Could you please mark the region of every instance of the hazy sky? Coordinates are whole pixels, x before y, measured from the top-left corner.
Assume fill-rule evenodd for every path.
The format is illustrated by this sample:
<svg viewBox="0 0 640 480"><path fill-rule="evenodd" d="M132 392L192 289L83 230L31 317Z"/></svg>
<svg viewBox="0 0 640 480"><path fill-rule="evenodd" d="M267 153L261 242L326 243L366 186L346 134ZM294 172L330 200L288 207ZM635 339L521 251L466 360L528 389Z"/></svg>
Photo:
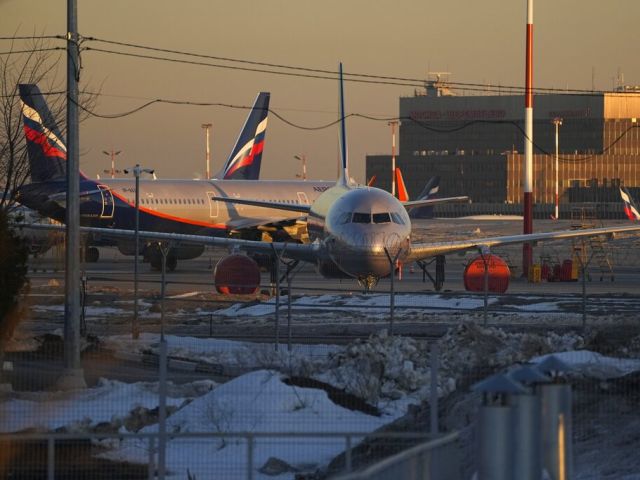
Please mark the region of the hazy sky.
<svg viewBox="0 0 640 480"><path fill-rule="evenodd" d="M343 62L345 71L425 79L427 71L449 71L456 82L523 85L526 0L458 0L440 1L418 0L379 1L371 0L292 0L234 1L188 0L171 2L160 0L78 0L78 31L85 36L216 56L336 71L339 60ZM95 111L108 114L128 111L152 98L251 105L258 91L271 91L271 108L298 125L319 126L337 118L337 82L130 58L87 50L82 55L81 87L103 90ZM540 87L591 88L594 70L596 89L610 89L619 68L627 84L640 84L640 63L638 57L640 42L640 1L536 0L534 6L534 85ZM81 125L81 169L92 177L110 165L109 158L100 152L113 148L123 151L117 160L120 168L137 163L155 168L161 178L190 177L205 171L203 123L213 123L212 171L216 171L227 157L247 112L216 107L155 105L122 119L89 119ZM334 179L338 148L336 127L318 131L303 131L270 117L262 168L263 178L292 178L301 168L293 155L307 154L309 178ZM66 2L61 0L0 0L0 35L43 33L64 35L66 28ZM364 178L364 155L391 152L391 133L387 123L353 118L347 125L352 176L361 182ZM398 97L414 94L410 87L346 83L346 111L378 116L398 115ZM87 41L84 46L126 51L122 48ZM62 75L66 63L61 55Z"/></svg>

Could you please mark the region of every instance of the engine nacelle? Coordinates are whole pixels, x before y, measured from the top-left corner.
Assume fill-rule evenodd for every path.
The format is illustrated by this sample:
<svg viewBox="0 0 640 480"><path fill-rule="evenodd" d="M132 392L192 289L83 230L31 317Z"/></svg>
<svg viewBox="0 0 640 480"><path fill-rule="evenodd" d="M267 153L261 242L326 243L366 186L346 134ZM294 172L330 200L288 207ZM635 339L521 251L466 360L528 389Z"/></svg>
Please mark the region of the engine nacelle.
<svg viewBox="0 0 640 480"><path fill-rule="evenodd" d="M484 288L485 260L486 259L488 274L488 292L503 293L508 289L510 276L510 270L506 262L498 256L489 254L485 256L484 261L482 256L477 256L468 263L464 271L464 283L466 291L483 292Z"/></svg>
<svg viewBox="0 0 640 480"><path fill-rule="evenodd" d="M243 254L232 254L220 259L215 268L214 275L214 282L217 292L224 294L255 294L260 284L260 268L255 260Z"/></svg>
<svg viewBox="0 0 640 480"><path fill-rule="evenodd" d="M316 266L317 272L321 275L326 278L336 278L340 279L353 278L342 271L336 264L336 263L330 260L325 261L319 261Z"/></svg>

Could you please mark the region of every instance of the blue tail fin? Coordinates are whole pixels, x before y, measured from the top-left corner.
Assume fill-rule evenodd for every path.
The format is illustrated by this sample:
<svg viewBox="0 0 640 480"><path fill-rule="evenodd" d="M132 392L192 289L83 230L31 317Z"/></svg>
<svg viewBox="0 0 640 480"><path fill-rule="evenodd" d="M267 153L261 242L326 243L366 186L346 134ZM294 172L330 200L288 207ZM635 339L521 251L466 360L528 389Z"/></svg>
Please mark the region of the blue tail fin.
<svg viewBox="0 0 640 480"><path fill-rule="evenodd" d="M270 94L269 92L260 92L254 104L232 151L228 159L223 168L215 177L219 179L230 179L259 180L262 153L263 151L268 117Z"/></svg>
<svg viewBox="0 0 640 480"><path fill-rule="evenodd" d="M344 98L343 71L342 62L339 65L339 101L340 123L340 156L341 164L339 173L338 184L344 185L348 185L349 181L348 166L348 154L346 134L346 121L344 105Z"/></svg>
<svg viewBox="0 0 640 480"><path fill-rule="evenodd" d="M624 203L624 209L625 213L630 220L635 221L640 221L640 211L629 191L626 187L620 187L620 193Z"/></svg>
<svg viewBox="0 0 640 480"><path fill-rule="evenodd" d="M417 200L425 200L430 198L434 198L437 194L439 189L440 176L435 176L431 177L419 195ZM410 210L409 214L411 218L433 218L433 206L428 206L426 207L420 207Z"/></svg>
<svg viewBox="0 0 640 480"><path fill-rule="evenodd" d="M27 151L30 164L31 177L33 182L42 182L57 178L64 178L66 174L66 166L67 150L65 141L48 106L37 85L31 84L19 84L19 90L22 106L22 111L24 130L27 146Z"/></svg>

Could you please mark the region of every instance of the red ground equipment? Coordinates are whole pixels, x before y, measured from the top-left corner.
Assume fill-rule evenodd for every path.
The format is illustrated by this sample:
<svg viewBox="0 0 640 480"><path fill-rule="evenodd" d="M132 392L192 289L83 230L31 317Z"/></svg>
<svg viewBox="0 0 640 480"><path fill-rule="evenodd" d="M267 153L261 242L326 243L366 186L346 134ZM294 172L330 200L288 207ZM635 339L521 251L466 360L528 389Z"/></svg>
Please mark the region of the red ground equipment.
<svg viewBox="0 0 640 480"><path fill-rule="evenodd" d="M488 291L496 293L504 293L508 289L510 274L510 270L506 262L498 256L489 254L484 256L486 260L488 268ZM485 263L482 256L477 256L468 263L464 272L464 284L467 291L484 292L484 281Z"/></svg>
<svg viewBox="0 0 640 480"><path fill-rule="evenodd" d="M216 289L219 293L226 294L253 294L257 291L260 284L260 270L256 261L246 255L238 254L232 254L220 259L215 268L214 277L214 281Z"/></svg>

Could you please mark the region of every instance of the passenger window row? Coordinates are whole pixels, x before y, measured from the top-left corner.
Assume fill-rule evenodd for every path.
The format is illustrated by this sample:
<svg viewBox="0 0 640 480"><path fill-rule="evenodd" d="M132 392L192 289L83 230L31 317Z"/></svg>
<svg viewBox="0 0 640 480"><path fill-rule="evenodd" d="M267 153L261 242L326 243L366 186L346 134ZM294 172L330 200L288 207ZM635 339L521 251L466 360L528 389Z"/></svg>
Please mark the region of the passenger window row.
<svg viewBox="0 0 640 480"><path fill-rule="evenodd" d="M177 198L179 199L171 198L140 198L140 205L201 205L205 204L205 200L200 198Z"/></svg>

